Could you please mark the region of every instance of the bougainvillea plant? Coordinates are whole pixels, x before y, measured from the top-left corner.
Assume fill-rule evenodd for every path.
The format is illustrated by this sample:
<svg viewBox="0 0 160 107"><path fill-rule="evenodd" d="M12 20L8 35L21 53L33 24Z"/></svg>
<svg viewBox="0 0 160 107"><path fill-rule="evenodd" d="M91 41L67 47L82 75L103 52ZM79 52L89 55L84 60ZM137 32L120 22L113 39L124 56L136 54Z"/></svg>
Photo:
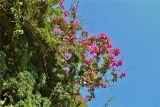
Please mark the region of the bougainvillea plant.
<svg viewBox="0 0 160 107"><path fill-rule="evenodd" d="M0 92L0 105L4 106L27 107L50 107L85 106L80 104L92 100L95 96L94 90L100 87L107 88L109 83L118 81L117 79L125 77L126 73L118 69L123 65L124 61L118 57L121 53L120 49L113 47L110 39L107 34L102 32L98 34L90 35L88 31L84 29L77 18L78 0L71 1L73 2L69 9L66 9L64 0L1 0L0 3L0 85L1 83ZM81 97L80 90L85 87L88 91L88 95Z"/></svg>

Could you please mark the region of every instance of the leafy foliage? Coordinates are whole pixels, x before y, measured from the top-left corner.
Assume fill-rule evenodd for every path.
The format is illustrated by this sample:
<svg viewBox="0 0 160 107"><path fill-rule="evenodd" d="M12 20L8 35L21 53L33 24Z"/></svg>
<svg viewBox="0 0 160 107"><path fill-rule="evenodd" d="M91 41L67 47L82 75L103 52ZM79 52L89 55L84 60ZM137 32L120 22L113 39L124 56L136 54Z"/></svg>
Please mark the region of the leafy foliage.
<svg viewBox="0 0 160 107"><path fill-rule="evenodd" d="M67 107L86 106L85 102L95 98L94 90L99 87L106 88L106 83L118 81L116 80L125 76L125 72L118 71L117 68L123 64L123 59L116 60L116 56L120 55L120 50L116 48L113 48L109 37L105 33L101 33L97 36L89 36L87 31L84 30L77 19L77 7L78 1L73 2L73 6L69 10L65 10L64 1L62 0L1 0L0 3L0 69L0 106L11 107ZM83 98L79 92L83 87L87 88L89 95ZM77 36L79 31L81 31L81 35ZM106 74L111 74L107 79Z"/></svg>

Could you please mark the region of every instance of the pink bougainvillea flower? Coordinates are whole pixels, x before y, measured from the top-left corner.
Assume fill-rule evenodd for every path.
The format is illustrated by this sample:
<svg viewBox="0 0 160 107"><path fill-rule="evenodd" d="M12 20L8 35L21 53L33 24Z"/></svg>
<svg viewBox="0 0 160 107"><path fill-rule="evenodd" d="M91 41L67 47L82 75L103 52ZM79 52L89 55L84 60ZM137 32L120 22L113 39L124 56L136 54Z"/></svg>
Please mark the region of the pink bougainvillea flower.
<svg viewBox="0 0 160 107"><path fill-rule="evenodd" d="M64 43L69 44L69 40L65 38L63 40Z"/></svg>
<svg viewBox="0 0 160 107"><path fill-rule="evenodd" d="M85 45L89 44L88 43L88 41L86 40L82 40L82 44Z"/></svg>
<svg viewBox="0 0 160 107"><path fill-rule="evenodd" d="M93 89L95 86L95 84L91 84L90 87L90 89Z"/></svg>
<svg viewBox="0 0 160 107"><path fill-rule="evenodd" d="M64 0L62 0L58 3L60 4L60 8L63 9L64 9Z"/></svg>
<svg viewBox="0 0 160 107"><path fill-rule="evenodd" d="M112 43L110 42L109 41L108 48L112 48Z"/></svg>
<svg viewBox="0 0 160 107"><path fill-rule="evenodd" d="M115 67L115 63L111 63L110 65L109 63L109 68L114 71L116 71L117 68Z"/></svg>
<svg viewBox="0 0 160 107"><path fill-rule="evenodd" d="M96 98L96 96L94 95L91 97Z"/></svg>
<svg viewBox="0 0 160 107"><path fill-rule="evenodd" d="M64 5L59 6L62 8L60 9L64 9Z"/></svg>
<svg viewBox="0 0 160 107"><path fill-rule="evenodd" d="M88 31L87 30L83 30L81 33L82 36L88 35Z"/></svg>
<svg viewBox="0 0 160 107"><path fill-rule="evenodd" d="M103 52L103 48L99 48L99 51L97 52L102 53Z"/></svg>
<svg viewBox="0 0 160 107"><path fill-rule="evenodd" d="M124 61L125 60L121 59L117 61L116 66L122 66L124 62Z"/></svg>
<svg viewBox="0 0 160 107"><path fill-rule="evenodd" d="M110 48L108 46L110 45L104 44L105 51L106 49L109 53L110 52Z"/></svg>
<svg viewBox="0 0 160 107"><path fill-rule="evenodd" d="M104 43L105 43L105 40L103 39L99 39L99 42Z"/></svg>
<svg viewBox="0 0 160 107"><path fill-rule="evenodd" d="M95 52L92 48L90 51L90 55L91 53L93 56L93 52L94 54Z"/></svg>
<svg viewBox="0 0 160 107"><path fill-rule="evenodd" d="M85 98L89 99L91 97L88 95L86 95Z"/></svg>
<svg viewBox="0 0 160 107"><path fill-rule="evenodd" d="M90 43L90 51L95 52L97 52L99 50L98 46L97 46L92 43L91 45Z"/></svg>
<svg viewBox="0 0 160 107"><path fill-rule="evenodd" d="M125 77L126 76L126 72L121 71L123 72L121 72L122 77Z"/></svg>
<svg viewBox="0 0 160 107"><path fill-rule="evenodd" d="M105 82L104 84L103 82L102 87L102 88L106 88L107 87Z"/></svg>
<svg viewBox="0 0 160 107"><path fill-rule="evenodd" d="M83 77L82 81L83 79L83 81L87 81L91 79L88 77Z"/></svg>
<svg viewBox="0 0 160 107"><path fill-rule="evenodd" d="M87 101L91 98L89 95L86 95L84 99Z"/></svg>
<svg viewBox="0 0 160 107"><path fill-rule="evenodd" d="M93 61L86 57L85 60L85 62L88 66L88 64L92 65L93 63Z"/></svg>
<svg viewBox="0 0 160 107"><path fill-rule="evenodd" d="M81 98L81 102L84 103L86 103L86 99L85 98Z"/></svg>
<svg viewBox="0 0 160 107"><path fill-rule="evenodd" d="M113 71L117 71L115 70L118 68L114 67L112 69Z"/></svg>
<svg viewBox="0 0 160 107"><path fill-rule="evenodd" d="M97 57L97 53L93 53L92 55L94 59L95 58Z"/></svg>
<svg viewBox="0 0 160 107"><path fill-rule="evenodd" d="M120 53L120 49L116 48L115 47L112 51L112 53L114 56L118 56Z"/></svg>
<svg viewBox="0 0 160 107"><path fill-rule="evenodd" d="M89 38L91 41L96 39L96 35L95 34L90 37Z"/></svg>
<svg viewBox="0 0 160 107"><path fill-rule="evenodd" d="M63 22L66 23L68 23L68 20L65 18L63 18Z"/></svg>
<svg viewBox="0 0 160 107"><path fill-rule="evenodd" d="M69 68L63 68L63 69L68 75L69 71Z"/></svg>
<svg viewBox="0 0 160 107"><path fill-rule="evenodd" d="M78 10L77 9L77 6L73 6L72 9L74 11Z"/></svg>
<svg viewBox="0 0 160 107"><path fill-rule="evenodd" d="M113 65L113 67L116 63L116 59L114 55L112 54L108 56L109 59Z"/></svg>
<svg viewBox="0 0 160 107"><path fill-rule="evenodd" d="M98 36L101 38L107 38L107 35L104 33L100 33Z"/></svg>
<svg viewBox="0 0 160 107"><path fill-rule="evenodd" d="M59 3L59 4L64 5L64 0L61 0Z"/></svg>
<svg viewBox="0 0 160 107"><path fill-rule="evenodd" d="M68 60L70 59L72 55L70 51L66 51L68 52L65 54L65 59Z"/></svg>
<svg viewBox="0 0 160 107"><path fill-rule="evenodd" d="M73 20L73 22L74 26L79 27L80 27L80 24L78 20Z"/></svg>
<svg viewBox="0 0 160 107"><path fill-rule="evenodd" d="M62 30L57 28L54 28L54 30L55 34L60 35L62 34Z"/></svg>
<svg viewBox="0 0 160 107"><path fill-rule="evenodd" d="M69 37L73 39L74 38L76 38L76 32L73 30L71 30L68 35Z"/></svg>
<svg viewBox="0 0 160 107"><path fill-rule="evenodd" d="M120 78L118 77L120 76L116 75L116 79Z"/></svg>
<svg viewBox="0 0 160 107"><path fill-rule="evenodd" d="M79 85L76 83L74 83L73 86L76 87Z"/></svg>
<svg viewBox="0 0 160 107"><path fill-rule="evenodd" d="M70 11L66 10L65 10L63 14L66 16L70 16L71 15Z"/></svg>

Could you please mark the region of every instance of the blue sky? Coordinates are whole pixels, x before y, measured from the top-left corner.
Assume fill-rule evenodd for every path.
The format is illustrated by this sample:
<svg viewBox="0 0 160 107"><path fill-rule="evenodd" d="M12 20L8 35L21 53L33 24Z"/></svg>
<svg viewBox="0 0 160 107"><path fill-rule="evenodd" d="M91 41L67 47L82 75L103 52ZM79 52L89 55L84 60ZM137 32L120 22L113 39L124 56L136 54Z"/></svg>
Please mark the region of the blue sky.
<svg viewBox="0 0 160 107"><path fill-rule="evenodd" d="M89 103L89 107L102 107L109 98L115 96L115 99L112 100L109 107L160 107L160 68L159 70L160 65L159 61L160 61L160 6L160 0L80 0L79 11L80 19L83 26L90 31L90 34L97 34L101 32L106 32L112 40L115 47L119 47L122 51L122 56L125 60L125 64L122 70L130 69L127 72L127 77L121 80L117 83L112 86L112 90L108 89L101 89L96 91L96 99Z"/></svg>

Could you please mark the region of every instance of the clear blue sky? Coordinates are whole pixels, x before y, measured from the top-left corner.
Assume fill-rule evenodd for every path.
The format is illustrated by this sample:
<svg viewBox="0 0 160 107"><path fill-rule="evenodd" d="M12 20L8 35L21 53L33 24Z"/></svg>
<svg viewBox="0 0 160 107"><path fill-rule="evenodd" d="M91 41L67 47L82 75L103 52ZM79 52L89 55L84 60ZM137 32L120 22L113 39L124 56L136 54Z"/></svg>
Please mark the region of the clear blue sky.
<svg viewBox="0 0 160 107"><path fill-rule="evenodd" d="M124 70L130 67L133 68L127 71L127 77L121 80L116 84L112 87L112 91L108 89L101 89L95 92L97 96L95 100L89 103L89 107L102 107L109 98L114 96L116 97L111 103L109 107L160 107L160 68L159 70L160 64L160 5L160 0L155 1L153 0L80 0L79 11L80 19L82 23L90 32L90 34L96 34L100 32L106 32L112 40L114 45L122 49L122 56L125 60L125 64L123 68Z"/></svg>

